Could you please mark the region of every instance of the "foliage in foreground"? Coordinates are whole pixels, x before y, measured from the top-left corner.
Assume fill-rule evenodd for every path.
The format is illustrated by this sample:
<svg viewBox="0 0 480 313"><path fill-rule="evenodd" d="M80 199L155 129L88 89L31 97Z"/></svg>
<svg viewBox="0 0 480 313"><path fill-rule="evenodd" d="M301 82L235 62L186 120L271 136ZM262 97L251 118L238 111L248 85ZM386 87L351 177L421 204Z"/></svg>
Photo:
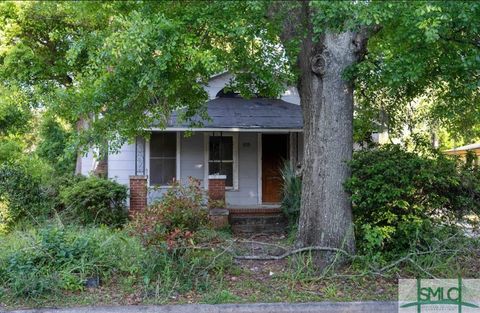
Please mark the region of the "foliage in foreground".
<svg viewBox="0 0 480 313"><path fill-rule="evenodd" d="M298 224L298 220L300 211L301 199L301 193L302 185L301 178L296 172L294 167L289 162L285 162L285 163L281 171L283 183L282 188L282 197L281 208L289 223L289 227L290 229L294 228Z"/></svg>
<svg viewBox="0 0 480 313"><path fill-rule="evenodd" d="M346 189L352 193L353 209L356 232L357 244L361 253L374 255L379 253L408 251L413 247L424 245L438 236L437 231L452 232L456 222L461 221L469 214L478 214L480 210L480 175L474 171L458 166L457 162L442 155L432 158L422 157L414 153L407 152L396 146L385 146L379 149L357 152L351 164L353 176L346 184Z"/></svg>
<svg viewBox="0 0 480 313"><path fill-rule="evenodd" d="M79 181L72 185L61 190L60 197L64 205L67 212L84 225L95 224L103 224L116 227L122 225L127 220L127 210L125 205L127 197L127 187L116 182L109 180L92 176Z"/></svg>
<svg viewBox="0 0 480 313"><path fill-rule="evenodd" d="M202 189L198 180L189 177L189 181L185 186L178 181L173 181L172 185L160 199L146 209L146 210L135 215L130 225L132 233L141 237L144 244L148 246L152 246L166 244L169 249L173 249L183 247L192 243L192 237L194 233L203 227L207 227L209 223L208 219L206 197L205 193Z"/></svg>
<svg viewBox="0 0 480 313"><path fill-rule="evenodd" d="M119 231L114 231L107 228L80 228L56 226L49 226L34 230L14 232L2 238L0 242L0 297L2 292L6 295L23 299L36 298L63 291L76 291L84 289L87 279L91 278L103 280L108 280L112 274L134 275L140 272L145 253L140 243L136 238L130 237Z"/></svg>
<svg viewBox="0 0 480 313"><path fill-rule="evenodd" d="M32 220L48 214L51 208L50 201L47 197L44 191L44 177L49 170L41 161L34 157L27 161L22 159L21 160L6 162L0 165L0 233L8 231L16 223L23 219Z"/></svg>
<svg viewBox="0 0 480 313"><path fill-rule="evenodd" d="M151 261L146 268L146 288L164 292L173 289L180 291L195 289L203 290L207 288L216 272L221 273L231 262L231 257L227 255L217 257L215 250L197 249L197 247L215 241L221 240L218 233L211 229L208 218L207 197L198 180L190 178L187 184L182 184L178 181L174 181L171 186L159 200L150 206L146 210L135 215L127 228L129 233L140 238L142 243L150 252Z"/></svg>

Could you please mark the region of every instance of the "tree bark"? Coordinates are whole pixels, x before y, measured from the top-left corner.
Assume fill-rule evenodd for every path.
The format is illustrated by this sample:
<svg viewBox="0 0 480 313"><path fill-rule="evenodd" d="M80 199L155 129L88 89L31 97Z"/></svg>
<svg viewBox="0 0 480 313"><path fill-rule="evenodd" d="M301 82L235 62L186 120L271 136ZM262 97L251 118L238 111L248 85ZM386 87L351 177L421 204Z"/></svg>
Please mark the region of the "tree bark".
<svg viewBox="0 0 480 313"><path fill-rule="evenodd" d="M351 254L355 252L355 247L350 196L343 187L344 182L350 177L351 171L347 162L352 159L353 145L353 83L343 78L344 71L361 58L365 49L366 37L360 32L347 31L341 33L325 32L315 41L313 37L309 7L307 3L303 8L302 19L307 24L307 33L303 40L298 61L300 76L298 86L304 118L304 148L302 197L298 232L296 244L298 248L312 246L323 246L342 249ZM314 262L317 268L321 269L330 264L335 253L331 251L319 251L314 254Z"/></svg>

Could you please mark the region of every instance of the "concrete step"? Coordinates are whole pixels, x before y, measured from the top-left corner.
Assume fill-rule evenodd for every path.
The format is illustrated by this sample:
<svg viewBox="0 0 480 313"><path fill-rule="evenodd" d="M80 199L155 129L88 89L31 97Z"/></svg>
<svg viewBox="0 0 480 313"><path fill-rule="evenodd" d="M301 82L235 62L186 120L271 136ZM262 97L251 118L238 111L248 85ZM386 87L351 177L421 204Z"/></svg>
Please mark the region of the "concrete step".
<svg viewBox="0 0 480 313"><path fill-rule="evenodd" d="M229 221L231 226L234 233L285 233L287 229L287 221L283 215L284 214L275 213L277 214L230 214Z"/></svg>

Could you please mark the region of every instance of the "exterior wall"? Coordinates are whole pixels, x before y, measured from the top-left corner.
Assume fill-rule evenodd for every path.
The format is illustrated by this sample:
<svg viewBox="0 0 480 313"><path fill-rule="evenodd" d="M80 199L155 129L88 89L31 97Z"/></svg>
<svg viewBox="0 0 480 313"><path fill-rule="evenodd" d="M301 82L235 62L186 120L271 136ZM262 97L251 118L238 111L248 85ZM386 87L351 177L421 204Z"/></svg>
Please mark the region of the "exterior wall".
<svg viewBox="0 0 480 313"><path fill-rule="evenodd" d="M220 74L212 78L209 82L207 86L204 87L207 92L210 100L216 98L217 93L225 87L233 77L233 75L227 72L226 73ZM282 100L299 105L300 103L300 99L298 91L296 87L290 85L281 97Z"/></svg>
<svg viewBox="0 0 480 313"><path fill-rule="evenodd" d="M254 205L258 204L258 178L257 173L258 163L257 148L257 133L239 133L238 136L238 190L226 190L226 203L229 205ZM202 188L205 188L205 150L204 133L197 132L186 138L182 132L180 139L180 180L185 183L189 177L194 177L200 180ZM149 203L162 196L167 188L157 188L154 190L150 188L148 197ZM132 164L134 164L134 153L133 156ZM146 171L148 175L148 165ZM147 152L147 159L149 157Z"/></svg>
<svg viewBox="0 0 480 313"><path fill-rule="evenodd" d="M226 72L227 73L220 74L212 78L209 82L207 86L205 86L205 90L206 90L208 94L209 100L217 98L216 97L217 93L225 87L233 76L230 73Z"/></svg>
<svg viewBox="0 0 480 313"><path fill-rule="evenodd" d="M90 149L86 155L82 156L81 163L81 174L85 176L89 176L94 169L95 163L94 153L92 149Z"/></svg>
<svg viewBox="0 0 480 313"><path fill-rule="evenodd" d="M124 144L120 149L118 153L114 154L109 154L108 159L108 178L113 179L119 183L129 186L129 176L136 175L135 170L135 144Z"/></svg>
<svg viewBox="0 0 480 313"><path fill-rule="evenodd" d="M300 105L300 99L298 91L296 87L291 86L287 88L287 89L281 97L282 100L288 102Z"/></svg>
<svg viewBox="0 0 480 313"><path fill-rule="evenodd" d="M226 191L226 201L227 205L255 205L259 203L258 194L258 158L257 151L258 146L257 141L258 133L239 133L238 140L238 190Z"/></svg>
<svg viewBox="0 0 480 313"><path fill-rule="evenodd" d="M202 188L205 186L204 167L204 137L203 133L198 133L198 132L188 137L185 137L183 132L181 135L180 144L180 177L181 181L186 181L190 177L194 177L200 179Z"/></svg>

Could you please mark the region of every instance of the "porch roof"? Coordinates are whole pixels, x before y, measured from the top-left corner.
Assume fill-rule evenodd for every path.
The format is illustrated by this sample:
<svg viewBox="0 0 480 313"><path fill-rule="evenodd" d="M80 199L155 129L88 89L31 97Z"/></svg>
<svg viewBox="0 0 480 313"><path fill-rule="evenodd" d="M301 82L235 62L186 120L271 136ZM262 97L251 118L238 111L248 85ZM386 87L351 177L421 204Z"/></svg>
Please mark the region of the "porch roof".
<svg viewBox="0 0 480 313"><path fill-rule="evenodd" d="M476 143L475 143L463 146L457 147L453 149L445 150L444 152L447 154L454 154L452 155L459 154L466 154L468 150L469 151L473 151L477 153L478 154L480 154L480 142Z"/></svg>
<svg viewBox="0 0 480 313"><path fill-rule="evenodd" d="M238 97L220 97L207 102L207 108L208 114L211 120L201 120L199 117L195 122L202 122L203 128L195 128L195 130L202 130L217 129L245 131L264 130L278 130L301 131L303 127L303 120L301 106L278 99L272 99L258 98L246 99ZM188 123L179 122L177 118L177 114L173 113L166 129L191 129Z"/></svg>

